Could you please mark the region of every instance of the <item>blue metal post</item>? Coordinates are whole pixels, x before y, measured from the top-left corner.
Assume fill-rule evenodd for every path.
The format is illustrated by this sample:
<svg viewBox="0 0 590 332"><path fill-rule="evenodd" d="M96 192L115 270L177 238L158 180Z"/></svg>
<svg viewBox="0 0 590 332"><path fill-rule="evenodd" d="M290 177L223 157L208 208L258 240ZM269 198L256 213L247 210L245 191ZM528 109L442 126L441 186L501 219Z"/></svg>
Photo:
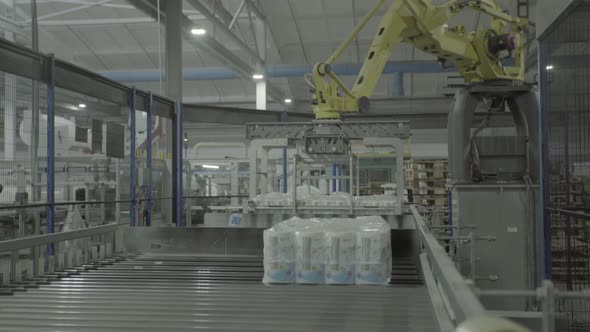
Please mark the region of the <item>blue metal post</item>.
<svg viewBox="0 0 590 332"><path fill-rule="evenodd" d="M395 72L393 78L394 76L393 89L394 89L393 94L396 97L403 97L405 93L404 92L404 73L402 72Z"/></svg>
<svg viewBox="0 0 590 332"><path fill-rule="evenodd" d="M55 61L54 56L50 55L48 59L47 70L47 154L47 231L49 234L54 233L55 211L55 198L54 194L55 186L55 102L55 79L54 75ZM54 253L54 244L48 244L47 251L48 256L52 256Z"/></svg>
<svg viewBox="0 0 590 332"><path fill-rule="evenodd" d="M545 279L551 280L551 260L552 255L551 240L551 223L545 210L547 190L546 183L546 178L548 179L545 169L547 154L545 139L544 123L545 119L545 107L544 98L547 92L545 85L547 78L546 65L546 61L544 49L544 44L541 39L537 49L539 100L539 121L538 125L539 135L540 173L540 187L541 193L540 201L543 231L542 244L543 251L541 252L542 257L541 261Z"/></svg>
<svg viewBox="0 0 590 332"><path fill-rule="evenodd" d="M283 193L288 193L288 183L287 185L288 177L288 160L287 147L283 148ZM286 110L282 112L282 114L281 118L282 122L287 122L288 116L287 112Z"/></svg>
<svg viewBox="0 0 590 332"><path fill-rule="evenodd" d="M147 227L151 226L152 198L152 118L153 96L151 91L148 96L146 111L147 113L146 133L147 131L146 140L146 166L148 174L148 184L146 190L145 220L145 224Z"/></svg>
<svg viewBox="0 0 590 332"><path fill-rule="evenodd" d="M336 181L337 169L337 165L334 163L332 167L332 192L336 192L336 187L337 183Z"/></svg>
<svg viewBox="0 0 590 332"><path fill-rule="evenodd" d="M175 162L174 167L173 181L175 182L174 205L174 214L176 226L180 228L183 224L184 205L183 200L183 155L182 151L183 143L183 108L181 102L177 102L174 120L174 140L175 146L173 158Z"/></svg>
<svg viewBox="0 0 590 332"><path fill-rule="evenodd" d="M343 166L340 164L337 169L338 171L338 186L337 191L340 192L342 191L342 177L341 179L342 174L342 170Z"/></svg>
<svg viewBox="0 0 590 332"><path fill-rule="evenodd" d="M130 90L129 100L130 142L130 190L130 226L135 226L136 222L136 191L135 187L136 181L136 125L135 106L136 90L134 86Z"/></svg>
<svg viewBox="0 0 590 332"><path fill-rule="evenodd" d="M450 191L447 191L448 197L448 205L449 213L448 224L451 226L453 225L453 218L452 213L453 215L453 211L452 196L453 198L452 190L448 190ZM451 232L453 231L451 227L451 231Z"/></svg>

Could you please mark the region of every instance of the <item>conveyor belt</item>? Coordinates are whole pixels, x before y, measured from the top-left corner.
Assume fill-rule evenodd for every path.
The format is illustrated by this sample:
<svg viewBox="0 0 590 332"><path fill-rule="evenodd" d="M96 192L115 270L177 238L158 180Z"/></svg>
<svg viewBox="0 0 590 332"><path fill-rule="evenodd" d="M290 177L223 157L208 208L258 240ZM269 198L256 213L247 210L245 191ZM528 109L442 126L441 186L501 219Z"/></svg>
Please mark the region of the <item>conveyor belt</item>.
<svg viewBox="0 0 590 332"><path fill-rule="evenodd" d="M63 278L40 287L0 297L0 331L54 331L69 332L122 331L190 331L203 329L217 331L436 331L434 317L427 291L422 285L404 286L342 286L264 285L260 282L263 273L261 258L235 257L155 256L143 255ZM401 275L410 276L411 266L409 262L393 263L410 267Z"/></svg>

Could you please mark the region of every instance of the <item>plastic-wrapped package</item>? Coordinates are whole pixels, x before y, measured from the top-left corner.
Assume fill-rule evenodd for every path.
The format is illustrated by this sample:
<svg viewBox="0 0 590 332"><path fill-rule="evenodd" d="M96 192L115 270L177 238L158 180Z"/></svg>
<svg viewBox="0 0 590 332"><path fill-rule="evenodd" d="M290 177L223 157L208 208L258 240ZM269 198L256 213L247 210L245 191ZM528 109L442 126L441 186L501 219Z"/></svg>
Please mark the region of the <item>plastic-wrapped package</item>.
<svg viewBox="0 0 590 332"><path fill-rule="evenodd" d="M298 196L298 202L299 206L323 206L321 203L325 201L325 197L327 197L327 195L317 194L312 194L310 195L305 195L302 197Z"/></svg>
<svg viewBox="0 0 590 332"><path fill-rule="evenodd" d="M366 196L357 197L356 204L363 207L390 207L394 205L397 201L397 197L395 195L386 194L382 195L378 195Z"/></svg>
<svg viewBox="0 0 590 332"><path fill-rule="evenodd" d="M63 227L62 231L65 232L77 230L87 228L83 220L77 207L75 206L69 208ZM69 240L65 241L65 248L74 248L74 250L80 250L85 248L89 245L90 239L76 239L74 240Z"/></svg>
<svg viewBox="0 0 590 332"><path fill-rule="evenodd" d="M293 283L296 281L295 276L295 233L287 229L279 229L271 228L263 231L264 251L264 259L263 263L264 267L264 272L263 283Z"/></svg>
<svg viewBox="0 0 590 332"><path fill-rule="evenodd" d="M288 206L292 205L292 200L291 195L287 193L271 192L272 193L261 194L257 196L252 200L257 206L264 207L273 207Z"/></svg>
<svg viewBox="0 0 590 332"><path fill-rule="evenodd" d="M360 229L356 234L356 284L361 284L384 285L389 283L391 275L392 262L391 249L391 231L389 225L380 217L358 217L356 222L359 222Z"/></svg>
<svg viewBox="0 0 590 332"><path fill-rule="evenodd" d="M319 206L324 207L331 206L335 207L348 206L349 204L350 196L348 193L340 192L335 192L330 195L318 194L308 194L301 197L298 196L298 203L304 206Z"/></svg>
<svg viewBox="0 0 590 332"><path fill-rule="evenodd" d="M301 185L296 187L296 191L297 203L301 206L321 206L316 203L322 199L322 195L317 187L309 185Z"/></svg>
<svg viewBox="0 0 590 332"><path fill-rule="evenodd" d="M291 196L287 193L283 193L274 192L267 194L266 201L267 199L267 205L270 206L288 206L292 205L292 200Z"/></svg>
<svg viewBox="0 0 590 332"><path fill-rule="evenodd" d="M328 219L302 219L295 217L282 222L264 232L264 283L292 283L319 284L323 283L334 284L371 284L375 285L386 284L390 281L391 267L391 249L390 226L382 217L359 217L355 219L340 218Z"/></svg>
<svg viewBox="0 0 590 332"><path fill-rule="evenodd" d="M319 284L324 283L327 248L325 234L321 226L318 221L318 225L310 225L299 230L295 233L296 249L296 279L297 283L308 284Z"/></svg>
<svg viewBox="0 0 590 332"><path fill-rule="evenodd" d="M320 190L316 187L311 185L305 185L307 184L303 185L297 186L296 190L297 198L299 199L303 199L311 195L317 195L321 194Z"/></svg>
<svg viewBox="0 0 590 332"><path fill-rule="evenodd" d="M267 204L266 198L268 194L261 194L259 195L258 195L252 199L252 202L258 206L266 206Z"/></svg>
<svg viewBox="0 0 590 332"><path fill-rule="evenodd" d="M312 186L302 185L297 187L297 201L300 206L316 206L325 207L329 206L336 207L349 206L350 194L343 192L335 192L330 195L321 194L318 188ZM255 197L252 201L256 206L263 207L271 207L292 206L292 193L288 193L270 192L272 193L261 194ZM368 205L375 206L379 205L378 201L394 201L389 205L392 205L395 200L395 196L389 195L380 195L384 197L374 196L361 197L360 201L365 202L369 202Z"/></svg>
<svg viewBox="0 0 590 332"><path fill-rule="evenodd" d="M328 206L348 206L349 204L350 198L350 194L343 192L334 192L329 196L328 201Z"/></svg>
<svg viewBox="0 0 590 332"><path fill-rule="evenodd" d="M355 280L356 243L356 233L351 224L350 219L343 222L341 228L337 229L338 224L334 223L335 227L331 227L326 232L326 242L328 247L328 251L326 269L326 275L325 279L327 284L354 284Z"/></svg>

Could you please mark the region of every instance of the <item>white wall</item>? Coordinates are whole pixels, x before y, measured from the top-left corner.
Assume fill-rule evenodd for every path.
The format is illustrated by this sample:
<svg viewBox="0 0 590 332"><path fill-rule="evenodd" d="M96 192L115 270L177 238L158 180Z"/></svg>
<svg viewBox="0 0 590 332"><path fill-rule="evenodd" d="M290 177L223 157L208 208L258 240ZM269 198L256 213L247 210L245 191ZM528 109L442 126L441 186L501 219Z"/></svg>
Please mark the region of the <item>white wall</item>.
<svg viewBox="0 0 590 332"><path fill-rule="evenodd" d="M536 33L538 38L564 11L576 0L538 0L536 6Z"/></svg>

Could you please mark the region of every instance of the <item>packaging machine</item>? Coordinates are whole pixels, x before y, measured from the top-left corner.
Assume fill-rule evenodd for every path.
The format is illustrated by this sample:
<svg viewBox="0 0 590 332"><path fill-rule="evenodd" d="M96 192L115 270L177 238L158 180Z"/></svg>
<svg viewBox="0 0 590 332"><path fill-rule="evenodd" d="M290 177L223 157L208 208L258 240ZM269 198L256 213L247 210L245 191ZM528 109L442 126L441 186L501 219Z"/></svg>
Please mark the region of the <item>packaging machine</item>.
<svg viewBox="0 0 590 332"><path fill-rule="evenodd" d="M206 180L205 188L198 191L210 194L211 178L216 177L217 187L224 188L231 198L230 204L220 205L219 198L212 197L206 207L193 205L190 200L188 210L205 211L204 227L256 227L267 228L294 215L327 217L338 216L380 215L387 219L394 228L407 228L410 222L403 216L402 207L405 195L403 175L404 142L411 136L408 122L392 121L353 122L323 121L307 123L253 123L246 126L247 146L239 146L246 151L247 158L233 158L220 160L202 159L194 161L197 165L224 165L222 174L210 175ZM393 180L393 193L379 196L360 196L358 153L367 151L381 151L392 157ZM272 162L268 153L285 149L285 154L280 163ZM242 172L248 172L247 182L243 181ZM239 222L229 222L232 217L239 218ZM209 171L202 174L214 174ZM245 192L248 197L241 197Z"/></svg>

